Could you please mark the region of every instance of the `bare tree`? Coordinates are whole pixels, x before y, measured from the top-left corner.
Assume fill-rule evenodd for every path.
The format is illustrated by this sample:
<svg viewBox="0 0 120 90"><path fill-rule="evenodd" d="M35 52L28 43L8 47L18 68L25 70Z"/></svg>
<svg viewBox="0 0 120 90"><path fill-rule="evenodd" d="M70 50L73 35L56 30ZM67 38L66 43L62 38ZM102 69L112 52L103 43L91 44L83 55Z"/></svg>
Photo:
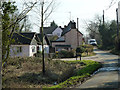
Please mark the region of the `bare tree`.
<svg viewBox="0 0 120 90"><path fill-rule="evenodd" d="M22 24L18 26L21 26L19 28L19 32L31 32L32 27L31 23L29 19L29 15L27 15L22 21L20 24Z"/></svg>
<svg viewBox="0 0 120 90"><path fill-rule="evenodd" d="M86 30L89 34L89 38L95 38L100 44L99 40L100 42L100 38L99 29L98 31L99 25L103 24L102 23L102 18L100 16L96 15L94 19L95 20L88 21L88 24L85 20L84 22L86 27Z"/></svg>
<svg viewBox="0 0 120 90"><path fill-rule="evenodd" d="M37 19L40 23L41 20L41 24L34 23L36 24L34 25L36 25L40 28L40 32L42 36L42 55L43 69L42 70L44 76L45 73L45 66L44 53L44 39L43 41L44 36L43 29L45 21L49 18L47 17L51 17L50 16L55 9L56 5L55 7L56 3L55 0L48 0L50 1L46 0L39 0L41 1L38 0L37 3L37 7L36 5L35 9L32 10L36 13L37 17L38 15Z"/></svg>

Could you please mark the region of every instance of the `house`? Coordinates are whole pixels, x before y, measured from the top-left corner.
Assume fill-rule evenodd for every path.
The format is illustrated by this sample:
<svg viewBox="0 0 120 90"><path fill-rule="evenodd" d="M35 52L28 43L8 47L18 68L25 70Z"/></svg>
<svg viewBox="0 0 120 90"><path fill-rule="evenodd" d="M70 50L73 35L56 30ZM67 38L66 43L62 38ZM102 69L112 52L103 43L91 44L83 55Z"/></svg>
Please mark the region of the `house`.
<svg viewBox="0 0 120 90"><path fill-rule="evenodd" d="M29 57L34 56L35 53L40 50L40 51L42 50L38 48L41 48L41 39L39 38L40 36L41 35L34 32L28 32L30 33L26 32L28 33L14 33L12 39L13 37L14 42L11 44L10 49L10 56L18 56L27 57L25 56ZM46 50L46 53L50 53L48 52L50 51L47 51L48 50L50 49L48 49L49 47L48 46L46 42L45 43L44 48L47 48L47 50ZM44 40L44 41L46 41L45 37Z"/></svg>
<svg viewBox="0 0 120 90"><path fill-rule="evenodd" d="M56 36L61 37L62 31L63 31L60 25L59 27L55 24L54 20L49 27L43 27L43 33L48 36Z"/></svg>
<svg viewBox="0 0 120 90"><path fill-rule="evenodd" d="M50 43L47 36L45 34L43 39L44 49L44 53L49 53L49 49ZM38 43L37 42L38 46L37 44L37 49L38 51L42 51L42 44L41 46L42 42L41 43L42 39L42 35L40 34L36 34L36 39Z"/></svg>
<svg viewBox="0 0 120 90"><path fill-rule="evenodd" d="M76 27L76 23L74 21L70 21L68 25L64 27L66 28L63 29L63 31L60 38L55 41L52 42L52 47L56 48L54 49L58 51L62 49L68 49L66 50L76 49L76 47L82 44L83 39L83 35Z"/></svg>
<svg viewBox="0 0 120 90"><path fill-rule="evenodd" d="M62 26L57 27L52 33L52 35L56 36L55 35L59 37L61 37L63 31L61 27Z"/></svg>
<svg viewBox="0 0 120 90"><path fill-rule="evenodd" d="M43 33L46 35L51 36L53 31L58 27L55 23L54 20L49 27L43 27Z"/></svg>

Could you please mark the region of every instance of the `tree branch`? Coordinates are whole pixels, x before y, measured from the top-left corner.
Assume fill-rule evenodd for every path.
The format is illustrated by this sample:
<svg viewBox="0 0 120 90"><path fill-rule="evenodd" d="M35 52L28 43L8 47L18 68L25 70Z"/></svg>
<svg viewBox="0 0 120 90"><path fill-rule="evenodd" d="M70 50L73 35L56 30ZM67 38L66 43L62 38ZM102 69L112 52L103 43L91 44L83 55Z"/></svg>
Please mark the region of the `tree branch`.
<svg viewBox="0 0 120 90"><path fill-rule="evenodd" d="M24 9L20 14L19 16L18 14L18 16L14 23L4 29L9 29L10 28L17 23L18 23L25 18L28 12L31 11L31 10L34 6L36 3L36 2L31 6L30 6L28 10L26 10L27 8Z"/></svg>
<svg viewBox="0 0 120 90"><path fill-rule="evenodd" d="M50 16L53 11L53 8L45 18L44 21Z"/></svg>
<svg viewBox="0 0 120 90"><path fill-rule="evenodd" d="M47 12L54 1L55 0L52 0L44 12L44 14Z"/></svg>

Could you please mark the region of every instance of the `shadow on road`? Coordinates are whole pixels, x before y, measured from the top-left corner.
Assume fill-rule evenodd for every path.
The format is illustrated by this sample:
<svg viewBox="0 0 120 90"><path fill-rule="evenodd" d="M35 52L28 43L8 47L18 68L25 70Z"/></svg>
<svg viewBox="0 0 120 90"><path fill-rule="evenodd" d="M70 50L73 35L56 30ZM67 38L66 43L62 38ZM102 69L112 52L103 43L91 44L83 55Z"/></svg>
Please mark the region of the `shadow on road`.
<svg viewBox="0 0 120 90"><path fill-rule="evenodd" d="M119 87L120 83L119 81L119 83L117 82L108 82L103 84L105 85L103 86L99 86L96 88L80 88L80 90L120 90L120 85ZM115 88L115 86L116 86L116 87Z"/></svg>

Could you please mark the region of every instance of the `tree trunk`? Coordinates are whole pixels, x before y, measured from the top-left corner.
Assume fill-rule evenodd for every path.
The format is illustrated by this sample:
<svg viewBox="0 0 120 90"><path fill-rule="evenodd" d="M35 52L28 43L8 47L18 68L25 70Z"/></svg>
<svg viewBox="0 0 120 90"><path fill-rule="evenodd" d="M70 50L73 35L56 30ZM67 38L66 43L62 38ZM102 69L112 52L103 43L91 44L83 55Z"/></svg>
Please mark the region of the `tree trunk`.
<svg viewBox="0 0 120 90"><path fill-rule="evenodd" d="M43 18L44 12L43 14L44 1L42 2L41 11L41 28L42 40L42 58L43 66L42 71L44 76L45 74L45 66L44 53L44 41L43 43L44 39L43 41L44 36L43 29Z"/></svg>

